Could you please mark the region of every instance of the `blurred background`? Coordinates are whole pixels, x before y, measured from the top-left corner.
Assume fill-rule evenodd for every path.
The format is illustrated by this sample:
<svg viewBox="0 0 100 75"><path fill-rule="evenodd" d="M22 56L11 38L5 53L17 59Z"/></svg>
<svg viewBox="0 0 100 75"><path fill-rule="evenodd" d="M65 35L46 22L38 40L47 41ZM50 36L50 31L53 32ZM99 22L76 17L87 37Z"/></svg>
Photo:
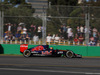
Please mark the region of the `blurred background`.
<svg viewBox="0 0 100 75"><path fill-rule="evenodd" d="M93 46L100 46L100 14L99 16L100 8L100 0L0 0L0 43L3 44L23 44L21 43L30 44L41 44L58 45L74 45Z"/></svg>

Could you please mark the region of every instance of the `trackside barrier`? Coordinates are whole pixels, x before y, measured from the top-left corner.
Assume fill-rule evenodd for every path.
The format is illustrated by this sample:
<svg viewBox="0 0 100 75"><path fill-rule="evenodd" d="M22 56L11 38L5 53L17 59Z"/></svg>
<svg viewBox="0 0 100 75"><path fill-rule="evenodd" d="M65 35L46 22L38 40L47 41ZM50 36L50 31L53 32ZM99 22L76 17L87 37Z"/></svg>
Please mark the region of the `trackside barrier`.
<svg viewBox="0 0 100 75"><path fill-rule="evenodd" d="M53 47L55 49L67 50L71 50L77 54L81 54L83 56L100 56L100 46L68 46L54 45L50 45L50 47ZM19 45L15 44L0 44L0 54L14 54L21 55L20 50L20 45L18 44ZM28 48L34 47L38 45L28 45Z"/></svg>
<svg viewBox="0 0 100 75"><path fill-rule="evenodd" d="M42 44L42 41L41 40L37 41L29 40L28 41L24 40L24 41L21 40L17 41L19 40L12 41L14 40L7 41L9 40L5 40L4 42L3 40L3 44L28 44L32 45L30 44L34 45L38 45ZM75 45L73 46L77 45L75 46L79 45L84 46L86 45L84 41L81 45L79 42L75 43L74 41L72 42L66 40L60 41L62 40L57 41L56 40L46 43L49 45L72 45L70 46ZM100 46L99 43L98 46Z"/></svg>

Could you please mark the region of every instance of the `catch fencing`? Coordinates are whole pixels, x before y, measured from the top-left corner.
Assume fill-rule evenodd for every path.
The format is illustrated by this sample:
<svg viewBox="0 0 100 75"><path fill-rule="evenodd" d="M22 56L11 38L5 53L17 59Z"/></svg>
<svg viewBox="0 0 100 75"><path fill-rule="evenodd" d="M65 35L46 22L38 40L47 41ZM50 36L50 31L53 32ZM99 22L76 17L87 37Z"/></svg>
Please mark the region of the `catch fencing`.
<svg viewBox="0 0 100 75"><path fill-rule="evenodd" d="M33 9L31 8L30 10L27 6L20 7L24 9L21 9L15 6L15 9L11 8L9 9L2 7L2 10L0 10L0 28L3 28L1 29L0 30L0 39L1 39L0 43L7 44L24 44L22 43L29 44L41 44L58 45L79 45L96 46L100 46L100 26L100 14L99 16L100 7L82 6L65 6L59 5L61 6L57 6L53 5L55 6L44 7L46 6L43 7L43 12L39 15L41 16L35 15L32 11ZM25 9L29 11L27 11L23 10ZM14 10L17 9L17 11Z"/></svg>

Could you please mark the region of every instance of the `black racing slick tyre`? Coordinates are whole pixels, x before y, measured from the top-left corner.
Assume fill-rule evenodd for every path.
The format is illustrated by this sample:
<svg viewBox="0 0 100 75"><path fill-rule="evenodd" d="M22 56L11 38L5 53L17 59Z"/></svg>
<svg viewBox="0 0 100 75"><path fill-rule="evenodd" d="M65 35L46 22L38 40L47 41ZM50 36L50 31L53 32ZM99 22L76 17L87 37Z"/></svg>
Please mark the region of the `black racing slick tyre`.
<svg viewBox="0 0 100 75"><path fill-rule="evenodd" d="M23 56L26 57L30 57L31 56L31 52L29 50L25 50L23 53Z"/></svg>
<svg viewBox="0 0 100 75"><path fill-rule="evenodd" d="M74 57L74 53L71 51L67 51L66 53L66 57L69 58L73 58Z"/></svg>

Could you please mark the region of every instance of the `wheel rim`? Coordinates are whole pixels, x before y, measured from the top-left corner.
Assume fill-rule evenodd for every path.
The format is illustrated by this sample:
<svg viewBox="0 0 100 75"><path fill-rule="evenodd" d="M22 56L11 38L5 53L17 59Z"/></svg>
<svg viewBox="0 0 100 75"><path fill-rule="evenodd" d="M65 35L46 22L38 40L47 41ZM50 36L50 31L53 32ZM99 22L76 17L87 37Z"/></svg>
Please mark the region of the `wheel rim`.
<svg viewBox="0 0 100 75"><path fill-rule="evenodd" d="M28 50L24 51L23 55L26 57L29 57L30 56L30 52L31 51Z"/></svg>
<svg viewBox="0 0 100 75"><path fill-rule="evenodd" d="M71 57L72 57L73 54L70 52L68 52L68 56Z"/></svg>
<svg viewBox="0 0 100 75"><path fill-rule="evenodd" d="M26 50L25 55L28 55L26 56L30 55L29 51L27 51Z"/></svg>
<svg viewBox="0 0 100 75"><path fill-rule="evenodd" d="M73 52L72 51L68 51L66 54L66 55L68 58L72 58L73 56Z"/></svg>

